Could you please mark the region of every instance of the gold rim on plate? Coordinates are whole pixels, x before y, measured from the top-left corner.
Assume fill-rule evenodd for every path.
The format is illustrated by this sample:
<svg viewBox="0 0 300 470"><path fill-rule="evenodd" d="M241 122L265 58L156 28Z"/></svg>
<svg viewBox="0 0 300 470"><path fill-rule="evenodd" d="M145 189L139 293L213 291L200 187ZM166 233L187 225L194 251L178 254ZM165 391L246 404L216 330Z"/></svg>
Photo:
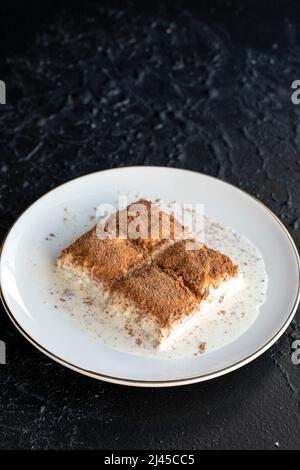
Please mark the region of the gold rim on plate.
<svg viewBox="0 0 300 470"><path fill-rule="evenodd" d="M145 387L162 387L186 385L209 380L229 373L247 364L257 358L272 346L281 336L286 330L295 316L300 300L300 257L296 246L290 234L287 229L277 216L263 203L256 198L245 191L227 182L220 180L211 176L196 172L174 168L162 167L142 167L145 168L162 168L171 170L174 169L183 172L198 174L221 182L245 194L263 207L270 214L283 230L288 238L296 258L298 266L298 285L297 294L292 309L284 323L275 335L263 346L245 358L231 365L211 373L189 378L181 379L154 381L148 381L129 379L102 374L86 369L71 363L53 353L45 348L27 333L17 321L6 303L2 289L0 284L0 298L7 315L18 330L33 346L55 361L66 367L89 377L104 381L121 385ZM116 171L140 168L140 167L133 166L104 170L88 174L74 179L59 186L61 187L68 183L77 179L83 178L92 174L101 173L108 171ZM19 219L34 203L27 207L27 209L23 211L7 233L0 248L0 252L2 252L6 239L16 223ZM42 198L56 189L54 188L43 195Z"/></svg>

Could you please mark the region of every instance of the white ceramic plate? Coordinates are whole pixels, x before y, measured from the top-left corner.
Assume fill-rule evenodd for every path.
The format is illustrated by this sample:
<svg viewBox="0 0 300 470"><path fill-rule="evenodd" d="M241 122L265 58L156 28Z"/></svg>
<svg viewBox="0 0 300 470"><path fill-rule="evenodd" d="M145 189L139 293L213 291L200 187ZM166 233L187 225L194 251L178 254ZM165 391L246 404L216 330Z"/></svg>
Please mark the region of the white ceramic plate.
<svg viewBox="0 0 300 470"><path fill-rule="evenodd" d="M172 386L208 380L236 369L253 360L265 351L282 335L294 316L299 300L299 256L296 248L286 229L273 213L257 200L231 185L202 174L177 169L154 167L130 167L99 172L75 179L51 191L36 202L19 218L10 231L4 243L1 258L1 283L3 302L10 318L23 335L37 348L58 362L79 372L99 379L122 384L142 386ZM166 200L176 200L183 203L200 203L205 205L205 213L221 223L229 226L252 241L263 255L269 280L266 302L262 305L260 313L252 326L239 338L222 348L194 358L169 360L145 357L116 351L93 339L67 315L53 309L43 300L47 294L36 288L37 283L36 272L43 278L48 264L54 262L62 246L65 246L86 230L85 226L92 208L103 202L114 202L120 191L136 192L154 198L158 196ZM70 213L75 214L74 224L62 224L62 216L66 207ZM49 233L57 234L50 243L46 239ZM37 269L32 269L33 260Z"/></svg>

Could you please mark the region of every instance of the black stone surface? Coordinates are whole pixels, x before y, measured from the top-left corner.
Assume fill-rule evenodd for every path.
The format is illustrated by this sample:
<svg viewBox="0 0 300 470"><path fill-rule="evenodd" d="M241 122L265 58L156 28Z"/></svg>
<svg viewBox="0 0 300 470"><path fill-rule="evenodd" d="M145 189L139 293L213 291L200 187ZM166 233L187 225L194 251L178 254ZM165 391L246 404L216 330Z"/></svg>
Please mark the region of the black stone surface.
<svg viewBox="0 0 300 470"><path fill-rule="evenodd" d="M167 2L49 2L11 2L1 6L1 45L0 78L7 84L7 105L0 106L0 212L0 228L2 237L21 212L31 203L50 189L74 177L100 169L131 165L166 165L204 172L233 183L256 196L270 207L288 227L299 247L300 207L300 107L291 103L291 82L300 78L300 17L299 2ZM0 448L43 448L163 449L300 449L300 366L291 364L292 340L300 339L299 314L287 332L274 347L253 363L227 376L206 383L174 389L134 389L98 382L66 369L50 360L27 343L11 324L2 308L0 318L0 338L7 343L7 364L0 366Z"/></svg>

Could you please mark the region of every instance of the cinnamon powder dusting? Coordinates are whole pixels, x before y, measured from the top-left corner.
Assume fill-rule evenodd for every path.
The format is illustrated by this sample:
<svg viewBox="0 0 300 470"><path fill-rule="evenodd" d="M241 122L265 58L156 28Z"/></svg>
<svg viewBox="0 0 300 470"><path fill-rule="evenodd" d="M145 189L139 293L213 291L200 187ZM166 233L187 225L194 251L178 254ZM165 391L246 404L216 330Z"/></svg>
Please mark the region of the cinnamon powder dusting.
<svg viewBox="0 0 300 470"><path fill-rule="evenodd" d="M239 269L227 256L202 244L198 244L198 248L190 250L187 244L192 242L197 243L195 239L175 241L174 236L177 228L182 235L187 235L186 229L172 216L159 211L157 221L157 238L152 238L152 233L149 232L151 223L150 212L154 205L149 201L141 200L134 204L140 204L146 208L145 215L140 219L140 223L146 231L146 239L132 239L124 238L119 225L117 225L117 238L99 238L96 226L77 240L63 251L57 263L61 266L73 269L76 274L84 274L104 287L109 294L119 297L124 306L134 306L140 316L152 319L159 329L166 329L171 331L173 326L192 314L203 300L207 298L211 288L216 288L226 279L237 276ZM167 217L171 230L169 240L163 240L163 217ZM122 210L112 215L116 217L118 223ZM127 215L127 222L131 222L133 216ZM90 299L85 298L84 303L91 305Z"/></svg>

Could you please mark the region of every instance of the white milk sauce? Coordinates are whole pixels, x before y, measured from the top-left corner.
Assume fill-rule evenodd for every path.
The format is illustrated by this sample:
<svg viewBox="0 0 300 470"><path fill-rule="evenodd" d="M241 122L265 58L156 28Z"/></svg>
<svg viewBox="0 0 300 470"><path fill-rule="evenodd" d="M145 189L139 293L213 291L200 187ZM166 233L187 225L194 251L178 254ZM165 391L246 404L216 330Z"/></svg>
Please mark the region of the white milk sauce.
<svg viewBox="0 0 300 470"><path fill-rule="evenodd" d="M49 281L50 283L51 302L55 308L54 314L60 315L62 309L89 334L109 347L132 354L168 359L197 356L218 349L234 340L245 332L255 320L259 312L259 308L265 299L267 287L267 276L262 256L256 247L247 239L237 234L227 227L221 225L205 216L204 242L210 247L218 250L227 255L238 265L243 276L243 282L240 289L210 304L208 308L199 308L194 317L183 326L182 330L169 339L163 347L155 348L142 336L133 336L125 327L124 317L120 314L116 316L111 313L105 302L98 296L95 288L86 286L57 269L51 270ZM166 208L165 202L161 207Z"/></svg>

